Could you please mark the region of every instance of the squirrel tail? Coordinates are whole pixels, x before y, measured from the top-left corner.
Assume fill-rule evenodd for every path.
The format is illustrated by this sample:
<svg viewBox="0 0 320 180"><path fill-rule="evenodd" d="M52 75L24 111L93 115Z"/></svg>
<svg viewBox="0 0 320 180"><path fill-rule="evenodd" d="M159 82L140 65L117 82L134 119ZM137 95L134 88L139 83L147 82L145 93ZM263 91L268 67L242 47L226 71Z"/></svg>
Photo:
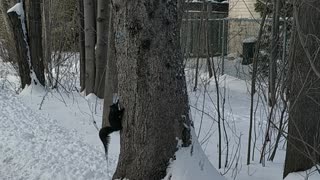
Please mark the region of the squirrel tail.
<svg viewBox="0 0 320 180"><path fill-rule="evenodd" d="M110 141L110 134L115 131L113 129L112 127L105 127L103 128L99 131L99 136L103 144L104 145L106 158L108 157L108 148Z"/></svg>

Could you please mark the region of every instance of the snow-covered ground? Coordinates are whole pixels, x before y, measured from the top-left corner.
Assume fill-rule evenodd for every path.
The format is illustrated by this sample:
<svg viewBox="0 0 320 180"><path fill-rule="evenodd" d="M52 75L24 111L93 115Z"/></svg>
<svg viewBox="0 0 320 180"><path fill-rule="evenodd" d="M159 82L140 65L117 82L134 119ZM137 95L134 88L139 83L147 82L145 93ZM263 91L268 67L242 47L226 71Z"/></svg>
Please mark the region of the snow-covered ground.
<svg viewBox="0 0 320 180"><path fill-rule="evenodd" d="M1 111L0 122L0 163L0 175L1 179L105 179L105 177L110 177L111 173L106 170L107 165L100 147L93 145L95 142L89 143L84 140L80 132L66 128L56 120L30 107L26 97L16 95L4 90L0 90L0 107ZM34 91L39 95L40 95L40 91ZM37 103L34 100L29 102Z"/></svg>
<svg viewBox="0 0 320 180"><path fill-rule="evenodd" d="M103 101L92 95L85 97L80 93L73 91L67 93L63 90L47 90L33 86L25 88L21 93L18 89L19 85L17 75L11 65L0 60L0 179L25 179L30 180L41 179L111 179L112 175L116 168L119 151L119 133L112 134L108 162L106 162L102 145L98 137L98 129L101 124ZM228 168L221 168L219 172L228 180L282 180L282 171L285 154L283 141L280 145L274 162L267 161L263 167L259 162L262 140L264 133L267 109L260 102L257 106L255 139L257 138L254 159L250 166L246 165L247 144L248 140L249 110L250 101L246 81L233 77L237 75L232 73L229 68L234 67L241 67L238 61L226 61L227 72L233 76L226 75L219 77L221 90L226 89L226 100L224 113L226 134L229 143L228 162ZM216 93L213 79L208 83L204 67L197 92L189 91L192 118L194 122L195 130L192 136L198 136L199 144L194 140L194 147L195 157L187 156L191 149L183 148L176 154L177 160L173 162L168 170L168 176L173 180L220 179L212 165L218 170L218 132L216 108ZM311 180L320 179L319 174L313 169L306 172L290 174L286 180L304 180L311 173ZM222 166L224 167L227 153L226 137L223 135ZM192 68L187 69L188 84L192 90ZM75 83L77 76L67 76L63 83L68 84L67 80Z"/></svg>

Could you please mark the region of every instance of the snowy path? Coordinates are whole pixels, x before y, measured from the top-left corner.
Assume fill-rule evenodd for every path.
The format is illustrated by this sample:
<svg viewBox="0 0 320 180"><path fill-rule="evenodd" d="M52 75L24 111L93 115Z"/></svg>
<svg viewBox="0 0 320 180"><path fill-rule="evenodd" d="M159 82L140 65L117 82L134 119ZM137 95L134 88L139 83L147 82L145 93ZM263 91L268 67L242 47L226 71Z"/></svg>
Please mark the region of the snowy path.
<svg viewBox="0 0 320 180"><path fill-rule="evenodd" d="M51 119L42 117L24 104L18 97L10 92L0 89L0 175L1 179L78 179L109 179L111 174L107 172L107 164L104 158L104 154L98 148L84 142L75 131L71 132L57 124L57 122ZM108 169L112 172L115 170ZM108 161L115 161L111 159Z"/></svg>

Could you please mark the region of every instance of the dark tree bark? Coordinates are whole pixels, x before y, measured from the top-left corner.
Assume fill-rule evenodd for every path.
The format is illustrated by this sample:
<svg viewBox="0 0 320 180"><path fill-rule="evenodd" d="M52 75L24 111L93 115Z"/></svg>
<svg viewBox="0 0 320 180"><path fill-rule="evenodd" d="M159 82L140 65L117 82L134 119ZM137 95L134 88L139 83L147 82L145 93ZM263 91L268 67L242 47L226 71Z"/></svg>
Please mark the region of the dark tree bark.
<svg viewBox="0 0 320 180"><path fill-rule="evenodd" d="M280 0L273 0L273 7L272 34L271 51L271 55L269 65L270 63L269 72L269 106L273 107L276 103L276 86L277 68L278 50L279 36L279 32L280 6Z"/></svg>
<svg viewBox="0 0 320 180"><path fill-rule="evenodd" d="M120 101L125 109L123 121L123 129L121 132L121 147L118 165L115 173L113 179L121 178L136 179L162 179L166 174L166 170L168 166L170 158L173 158L177 148L177 138L181 139L184 146L190 145L190 124L187 92L183 64L183 59L180 47L180 20L179 5L177 0L166 1L158 0L149 0L131 1L121 0L113 4L116 12L114 21L115 35L116 58L118 70L118 84Z"/></svg>
<svg viewBox="0 0 320 180"><path fill-rule="evenodd" d="M299 0L295 0L294 9L295 28L292 37L291 55L290 60L292 64L289 79L291 79L289 105L288 141L286 155L284 173L284 177L293 172L306 170L319 163L320 153L320 113L319 109L320 97L319 93L320 85L320 56L319 52L320 24L320 14L319 10L320 6L320 1Z"/></svg>
<svg viewBox="0 0 320 180"><path fill-rule="evenodd" d="M84 25L84 9L83 0L78 0L78 19L79 25L78 23L79 29L79 43L80 61L80 81L81 93L85 88L85 51L85 42Z"/></svg>
<svg viewBox="0 0 320 180"><path fill-rule="evenodd" d="M83 0L84 6L84 22L85 30L84 28L85 34L85 72L86 70L85 77L85 82L86 94L94 93L95 75L95 13L94 15L95 9L95 4L94 0Z"/></svg>
<svg viewBox="0 0 320 180"><path fill-rule="evenodd" d="M19 69L19 74L21 82L21 88L23 88L27 85L31 85L30 66L28 63L29 59L28 54L28 47L22 25L21 18L20 20L21 15L19 15L14 11L10 12L8 12L8 15L11 27L13 32L14 42L16 48L17 54L17 61Z"/></svg>
<svg viewBox="0 0 320 180"><path fill-rule="evenodd" d="M8 9L16 4L16 1L14 0L0 0L0 11L2 16L1 18L3 22L2 22L5 27L5 28L2 29L1 36L5 41L2 44L3 48L6 50L7 54L8 55L2 56L3 60L10 62L15 62L17 58L17 54L18 54L16 50L15 45L13 31L11 30L11 26L7 15L7 11Z"/></svg>
<svg viewBox="0 0 320 180"><path fill-rule="evenodd" d="M106 73L105 82L104 103L103 116L102 127L109 126L108 116L109 114L109 107L112 103L113 101L113 97L118 91L118 75L116 63L115 58L115 35L114 31L113 24L114 11L112 10L112 6L110 6L109 13L110 13L109 20L108 46L107 61Z"/></svg>
<svg viewBox="0 0 320 180"><path fill-rule="evenodd" d="M43 0L42 6L43 12L43 21L44 26L43 30L44 30L43 38L43 42L44 52L43 51L44 59L44 66L46 70L46 73L48 73L47 77L48 82L48 86L53 86L53 81L52 68L53 70L51 55L52 55L51 46L52 43L51 38L51 12L50 14L51 8L51 0Z"/></svg>
<svg viewBox="0 0 320 180"><path fill-rule="evenodd" d="M108 48L107 44L108 40L109 12L109 1L107 0L97 0L97 32L96 55L96 60L95 58L96 63L96 67L95 86L95 93L99 98L103 98L104 94L105 82L105 73L107 61L107 52Z"/></svg>
<svg viewBox="0 0 320 180"><path fill-rule="evenodd" d="M29 0L28 3L28 25L28 39L30 47L30 53L32 65L34 71L38 80L41 85L45 86L44 64L43 60L42 39L42 29L41 8L41 1L39 0Z"/></svg>

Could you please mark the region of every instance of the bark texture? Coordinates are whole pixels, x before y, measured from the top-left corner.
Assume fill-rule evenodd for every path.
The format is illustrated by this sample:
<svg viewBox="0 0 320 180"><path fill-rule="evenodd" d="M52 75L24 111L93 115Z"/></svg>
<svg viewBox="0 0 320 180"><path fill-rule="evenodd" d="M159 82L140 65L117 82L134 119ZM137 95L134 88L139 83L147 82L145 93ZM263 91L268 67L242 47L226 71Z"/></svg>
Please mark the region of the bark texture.
<svg viewBox="0 0 320 180"><path fill-rule="evenodd" d="M109 126L108 116L109 114L109 107L112 103L113 99L113 95L118 92L118 75L115 57L115 35L113 25L113 21L114 13L112 9L112 6L110 6L109 27L109 34L107 59L107 63L105 81L104 103L103 116L102 127Z"/></svg>
<svg viewBox="0 0 320 180"><path fill-rule="evenodd" d="M84 11L85 41L85 72L85 82L86 94L94 93L95 75L95 13L95 5L94 0L83 0L84 4Z"/></svg>
<svg viewBox="0 0 320 180"><path fill-rule="evenodd" d="M166 1L158 0L147 0L133 1L119 0L114 4L115 16L114 26L115 30L115 36L116 58L118 70L118 84L120 101L125 109L125 113L123 119L123 129L121 133L121 147L118 165L115 173L112 179L125 178L136 180L154 179L158 180L163 178L166 174L166 170L169 163L170 158L174 158L174 154L177 149L177 138L182 140L184 146L190 145L190 126L188 100L179 36L180 24L180 14L177 0Z"/></svg>
<svg viewBox="0 0 320 180"><path fill-rule="evenodd" d="M277 68L278 53L279 45L278 47L279 39L279 30L280 6L280 0L273 0L273 9L272 32L271 51L271 55L269 63L269 106L273 107L276 103L276 86Z"/></svg>
<svg viewBox="0 0 320 180"><path fill-rule="evenodd" d="M41 1L39 0L29 0L28 3L28 34L28 38L30 49L30 53L32 66L38 80L41 85L45 86L44 64L43 59L42 38L42 29L41 8Z"/></svg>
<svg viewBox="0 0 320 180"><path fill-rule="evenodd" d="M30 67L28 63L29 59L28 58L28 53L27 42L26 42L21 22L20 17L16 12L9 12L8 15L13 34L15 47L17 52L17 62L19 69L19 74L21 82L21 88L23 88L27 85L31 85Z"/></svg>
<svg viewBox="0 0 320 180"><path fill-rule="evenodd" d="M18 52L16 50L15 45L13 31L12 33L11 27L7 14L7 10L11 7L15 5L16 1L12 0L0 0L0 13L2 17L0 17L0 21L2 27L0 29L0 37L3 41L2 42L2 48L6 49L6 53L0 55L2 55L2 59L5 61L14 62L16 61Z"/></svg>
<svg viewBox="0 0 320 180"><path fill-rule="evenodd" d="M44 24L43 31L44 32L43 37L43 41L44 53L43 51L44 59L44 64L46 71L48 74L48 85L51 86L53 85L52 69L53 69L51 57L52 54L51 49L52 46L50 45L52 44L51 39L51 12L50 14L51 6L51 0L43 0L43 20Z"/></svg>
<svg viewBox="0 0 320 180"><path fill-rule="evenodd" d="M80 62L80 81L81 93L85 88L85 41L84 24L84 9L83 0L78 0L78 15L79 41Z"/></svg>
<svg viewBox="0 0 320 180"><path fill-rule="evenodd" d="M319 93L320 85L320 73L318 72L320 69L320 56L319 52L320 24L320 13L318 9L320 8L320 1L296 0L294 6L295 29L293 35L291 50L291 55L290 59L292 66L289 79L291 79L290 96L290 103L288 131L288 140L285 163L284 173L284 177L292 172L301 171L308 169L319 162L320 142L320 113L319 109L320 97Z"/></svg>
<svg viewBox="0 0 320 180"><path fill-rule="evenodd" d="M108 47L107 44L108 40L109 12L109 0L97 0L97 34L96 55L96 66L95 87L95 93L99 98L103 98L105 85L104 87L105 81L105 74L107 59L107 51Z"/></svg>

